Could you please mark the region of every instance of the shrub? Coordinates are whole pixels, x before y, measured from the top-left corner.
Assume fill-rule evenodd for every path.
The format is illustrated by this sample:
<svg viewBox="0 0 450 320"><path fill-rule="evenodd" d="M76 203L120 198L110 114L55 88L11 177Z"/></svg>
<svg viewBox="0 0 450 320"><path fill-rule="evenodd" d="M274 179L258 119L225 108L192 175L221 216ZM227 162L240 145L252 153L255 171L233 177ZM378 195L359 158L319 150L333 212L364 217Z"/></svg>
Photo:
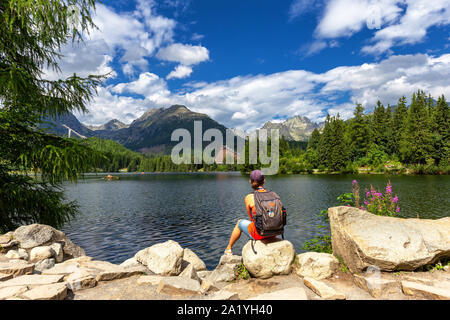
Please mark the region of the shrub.
<svg viewBox="0 0 450 320"><path fill-rule="evenodd" d="M241 263L236 267L235 274L237 277L237 279L241 279L246 280L250 279L251 276L250 275L248 271L243 263Z"/></svg>
<svg viewBox="0 0 450 320"><path fill-rule="evenodd" d="M361 206L361 209L366 210L371 213L378 215L389 216L394 216L400 211L400 207L398 205L398 197L392 195L392 187L389 181L386 187L385 194L374 189L372 185L370 191L366 190L365 198L364 202L364 206Z"/></svg>
<svg viewBox="0 0 450 320"><path fill-rule="evenodd" d="M344 174L353 174L358 173L358 171L357 166L352 163L353 162L348 162L345 167L340 172Z"/></svg>

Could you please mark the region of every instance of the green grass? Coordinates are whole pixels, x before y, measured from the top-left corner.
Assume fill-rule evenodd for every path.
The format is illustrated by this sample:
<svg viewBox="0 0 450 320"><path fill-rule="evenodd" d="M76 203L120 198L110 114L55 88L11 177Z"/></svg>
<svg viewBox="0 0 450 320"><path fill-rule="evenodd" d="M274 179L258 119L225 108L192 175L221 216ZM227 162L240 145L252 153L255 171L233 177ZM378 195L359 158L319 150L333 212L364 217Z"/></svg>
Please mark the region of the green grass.
<svg viewBox="0 0 450 320"><path fill-rule="evenodd" d="M450 258L445 258L440 260L435 263L422 266L415 270L418 271L426 271L433 272L441 270L444 270L444 267L449 266L450 266Z"/></svg>
<svg viewBox="0 0 450 320"><path fill-rule="evenodd" d="M250 275L248 271L243 263L242 263L238 265L235 272L237 276L237 279L241 279L246 280L250 279L251 276Z"/></svg>
<svg viewBox="0 0 450 320"><path fill-rule="evenodd" d="M343 273L347 273L349 270L348 271L348 267L345 263L341 257L337 256L336 256L338 260L340 265L340 269Z"/></svg>

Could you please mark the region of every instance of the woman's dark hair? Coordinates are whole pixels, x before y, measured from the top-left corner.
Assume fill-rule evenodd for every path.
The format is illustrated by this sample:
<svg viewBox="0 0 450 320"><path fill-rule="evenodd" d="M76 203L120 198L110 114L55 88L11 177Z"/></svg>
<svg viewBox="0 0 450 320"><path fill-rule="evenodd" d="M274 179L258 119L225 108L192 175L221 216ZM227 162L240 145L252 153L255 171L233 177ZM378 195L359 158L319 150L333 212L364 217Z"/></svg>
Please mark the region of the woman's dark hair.
<svg viewBox="0 0 450 320"><path fill-rule="evenodd" d="M251 185L252 189L256 190L261 186L263 186L265 181L264 180L261 182L255 181L251 181Z"/></svg>

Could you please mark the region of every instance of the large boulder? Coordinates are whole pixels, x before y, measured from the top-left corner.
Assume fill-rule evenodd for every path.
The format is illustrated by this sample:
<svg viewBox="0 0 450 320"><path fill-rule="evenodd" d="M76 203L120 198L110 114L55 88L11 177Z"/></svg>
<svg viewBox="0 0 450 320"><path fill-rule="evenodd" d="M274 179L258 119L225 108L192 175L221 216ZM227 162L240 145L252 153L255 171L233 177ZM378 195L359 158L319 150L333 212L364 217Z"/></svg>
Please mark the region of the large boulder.
<svg viewBox="0 0 450 320"><path fill-rule="evenodd" d="M339 266L339 262L337 258L330 254L326 253L310 252L299 254L297 256L297 265L296 272L299 276L304 277L311 277L318 280L328 278L334 274L338 270Z"/></svg>
<svg viewBox="0 0 450 320"><path fill-rule="evenodd" d="M176 276L180 274L184 252L183 248L176 242L171 240L165 242L156 244L148 248L141 250L135 254L135 258L136 260L147 267L151 271L158 275L171 276Z"/></svg>
<svg viewBox="0 0 450 320"><path fill-rule="evenodd" d="M237 255L222 255L220 259L219 263L215 269L206 277L206 280L212 283L221 282L227 282L232 281L236 279L236 269L242 262L242 257Z"/></svg>
<svg viewBox="0 0 450 320"><path fill-rule="evenodd" d="M435 220L425 219L410 219L382 216L378 216L356 208L342 206L329 208L328 213L330 221L333 255L341 257L352 273L365 271L369 266L375 266L384 271L404 270L411 271L427 264L433 263L441 258L450 256L450 217Z"/></svg>
<svg viewBox="0 0 450 320"><path fill-rule="evenodd" d="M48 225L36 224L32 224L30 225L22 226L16 229L13 234L13 238L19 242L20 242L20 247L24 249L30 249L41 246L49 246L55 243L61 243L63 250L64 260L78 257L85 256L85 251L80 247L76 245L62 232Z"/></svg>
<svg viewBox="0 0 450 320"><path fill-rule="evenodd" d="M254 248L257 253L253 251L250 240L243 248L242 253L243 263L253 278L269 278L275 275L283 275L291 273L292 264L295 254L295 250L293 244L286 240L272 239L270 240L259 240L254 242Z"/></svg>
<svg viewBox="0 0 450 320"><path fill-rule="evenodd" d="M185 248L184 251L183 260L184 260L189 263L194 267L195 271L202 271L206 270L206 266L204 262L190 249L189 248Z"/></svg>

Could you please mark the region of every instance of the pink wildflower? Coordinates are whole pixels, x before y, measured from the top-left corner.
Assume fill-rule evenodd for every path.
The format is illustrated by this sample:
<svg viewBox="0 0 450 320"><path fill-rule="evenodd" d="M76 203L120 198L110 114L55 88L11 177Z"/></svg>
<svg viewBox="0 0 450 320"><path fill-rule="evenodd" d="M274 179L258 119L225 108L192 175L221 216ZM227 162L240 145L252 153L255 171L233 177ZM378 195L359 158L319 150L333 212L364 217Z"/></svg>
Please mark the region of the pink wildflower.
<svg viewBox="0 0 450 320"><path fill-rule="evenodd" d="M392 193L392 189L391 185L388 184L386 188L386 193Z"/></svg>

